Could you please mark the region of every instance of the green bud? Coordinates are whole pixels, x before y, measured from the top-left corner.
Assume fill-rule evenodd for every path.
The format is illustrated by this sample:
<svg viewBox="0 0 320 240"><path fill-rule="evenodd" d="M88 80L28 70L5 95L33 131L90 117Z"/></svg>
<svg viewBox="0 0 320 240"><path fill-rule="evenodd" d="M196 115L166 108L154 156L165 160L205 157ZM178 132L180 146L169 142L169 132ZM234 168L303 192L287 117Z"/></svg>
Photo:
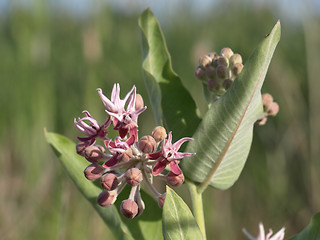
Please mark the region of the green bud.
<svg viewBox="0 0 320 240"><path fill-rule="evenodd" d="M240 74L243 68L243 64L239 63L238 63L234 65L232 69L233 74L237 76Z"/></svg>
<svg viewBox="0 0 320 240"><path fill-rule="evenodd" d="M195 76L200 80L205 80L205 70L200 66L198 66L195 71Z"/></svg>
<svg viewBox="0 0 320 240"><path fill-rule="evenodd" d="M119 181L118 183L117 175L112 173L107 173L101 176L103 177L100 178L100 182L102 187L108 190L113 190L117 188Z"/></svg>
<svg viewBox="0 0 320 240"><path fill-rule="evenodd" d="M221 51L221 56L224 56L228 59L233 55L233 51L229 48L223 48Z"/></svg>
<svg viewBox="0 0 320 240"><path fill-rule="evenodd" d="M218 91L220 87L220 86L217 80L213 79L209 79L208 82L208 90L211 91Z"/></svg>
<svg viewBox="0 0 320 240"><path fill-rule="evenodd" d="M212 60L217 56L218 56L216 52L212 52L208 54L208 58L209 56Z"/></svg>
<svg viewBox="0 0 320 240"><path fill-rule="evenodd" d="M161 126L158 126L154 128L152 132L152 137L157 141L155 142L159 142L163 140L167 137L167 134L165 128Z"/></svg>
<svg viewBox="0 0 320 240"><path fill-rule="evenodd" d="M217 63L218 65L222 65L226 67L230 66L229 65L229 61L228 58L224 56L220 56L219 58L218 56Z"/></svg>
<svg viewBox="0 0 320 240"><path fill-rule="evenodd" d="M233 54L230 59L230 61L229 59L230 65L234 65L238 63L242 64L242 58L240 54Z"/></svg>
<svg viewBox="0 0 320 240"><path fill-rule="evenodd" d="M207 77L210 78L215 78L215 73L216 75L215 70L216 69L212 66L207 66L205 70L206 72Z"/></svg>
<svg viewBox="0 0 320 240"><path fill-rule="evenodd" d="M218 77L223 79L227 77L227 68L223 65L218 65L216 69L216 73Z"/></svg>
<svg viewBox="0 0 320 240"><path fill-rule="evenodd" d="M267 113L269 114L267 115L273 116L277 115L277 114L279 111L279 106L276 102L272 102L271 105L270 105Z"/></svg>
<svg viewBox="0 0 320 240"><path fill-rule="evenodd" d="M142 96L140 94L136 94L135 109L138 110L144 107L144 102Z"/></svg>
<svg viewBox="0 0 320 240"><path fill-rule="evenodd" d="M260 126L265 125L267 121L267 117L264 117L256 121L256 124Z"/></svg>
<svg viewBox="0 0 320 240"><path fill-rule="evenodd" d="M225 79L223 82L223 86L227 91L229 89L233 82L231 79Z"/></svg>
<svg viewBox="0 0 320 240"><path fill-rule="evenodd" d="M138 145L139 149L144 153L152 153L156 150L157 146L156 140L151 136L144 136L139 140Z"/></svg>
<svg viewBox="0 0 320 240"><path fill-rule="evenodd" d="M273 101L273 98L271 94L267 93L266 93L262 95L262 98L263 106L266 111L267 108L268 110L270 106Z"/></svg>
<svg viewBox="0 0 320 240"><path fill-rule="evenodd" d="M120 208L121 213L127 218L133 219L138 213L138 206L136 202L132 200L129 199L127 200L122 201Z"/></svg>
<svg viewBox="0 0 320 240"><path fill-rule="evenodd" d="M143 180L141 171L137 168L132 168L128 169L125 173L125 177L126 181L129 185L134 186L139 185L142 180Z"/></svg>
<svg viewBox="0 0 320 240"><path fill-rule="evenodd" d="M212 60L210 57L205 55L206 56L201 57L199 60L199 62L200 66L204 67L204 68L209 65L211 64Z"/></svg>

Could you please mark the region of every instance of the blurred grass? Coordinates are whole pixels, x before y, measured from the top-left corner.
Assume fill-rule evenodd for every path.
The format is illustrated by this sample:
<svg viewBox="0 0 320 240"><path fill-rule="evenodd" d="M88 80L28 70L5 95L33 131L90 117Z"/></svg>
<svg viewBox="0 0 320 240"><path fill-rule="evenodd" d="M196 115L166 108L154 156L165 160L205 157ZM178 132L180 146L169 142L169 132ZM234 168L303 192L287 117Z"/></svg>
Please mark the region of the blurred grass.
<svg viewBox="0 0 320 240"><path fill-rule="evenodd" d="M101 87L108 95L114 82L119 82L123 94L135 84L149 106L141 72L140 34L137 23L138 15L115 13L104 5L96 13L83 18L78 18L65 11L54 11L40 0L29 9L14 5L6 15L0 16L0 96L1 100L0 131L0 227L1 239L112 239L108 230L95 212L76 190L43 138L43 128L64 134L74 140L78 133L73 124L73 118L80 116L82 110L87 109L98 120L103 121L105 117L104 109L95 89ZM202 86L193 78L198 57L211 51L219 51L222 47L229 46L246 60L263 36L268 33L279 17L282 22L282 37L265 82L264 91L272 93L281 108L280 114L275 119L269 119L266 126L255 129L254 143L246 166L238 182L230 190L222 192L211 189L205 193L205 203L208 239L244 239L240 229L244 227L256 234L259 221L263 221L266 227L278 230L285 224L288 236L295 234L307 224L311 216L320 209L319 168L320 105L319 93L319 53L320 31L319 16L308 14L303 22L281 19L281 14L276 7L272 8L233 4L218 4L210 16L198 18L192 14L190 9L177 10L176 18L163 26L174 68L181 77L203 111L204 100L199 95ZM152 112L149 108L140 118L140 134L149 134L154 126Z"/></svg>

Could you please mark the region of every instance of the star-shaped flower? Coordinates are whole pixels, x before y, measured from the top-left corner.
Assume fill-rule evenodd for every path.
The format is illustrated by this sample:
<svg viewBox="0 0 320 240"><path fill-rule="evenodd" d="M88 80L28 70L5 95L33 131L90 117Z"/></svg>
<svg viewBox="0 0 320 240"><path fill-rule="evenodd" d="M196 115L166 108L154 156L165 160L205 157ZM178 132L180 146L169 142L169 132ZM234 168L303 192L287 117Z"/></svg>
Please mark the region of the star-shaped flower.
<svg viewBox="0 0 320 240"><path fill-rule="evenodd" d="M185 157L195 156L195 153L186 153L178 152L179 149L183 143L187 141L194 140L193 138L184 137L173 144L172 143L172 132L169 132L168 137L168 139L165 139L162 144L162 149L159 151L155 153L147 155L149 156L147 157L151 160L159 159L153 168L152 173L155 176L161 173L169 163L170 170L175 174L179 176L182 172L178 165L180 161L179 160Z"/></svg>
<svg viewBox="0 0 320 240"><path fill-rule="evenodd" d="M260 223L259 226L259 233L257 237L258 238L255 238L246 231L246 229L243 229L244 234L251 240L283 240L284 238L285 232L284 234L285 228L281 228L276 234L272 236L273 232L271 229L269 231L267 235L265 235L265 232L264 227L262 223Z"/></svg>
<svg viewBox="0 0 320 240"><path fill-rule="evenodd" d="M142 112L146 110L147 107L145 106L139 109L135 109L136 95L136 87L134 86L127 94L124 99L120 100L120 85L115 83L111 95L111 100L104 96L101 89L98 89L98 92L102 101L106 108L106 112L113 117L113 121L114 129L119 131L120 138L124 138L129 132L129 136L135 136L135 140L137 140L137 125L138 117Z"/></svg>
<svg viewBox="0 0 320 240"><path fill-rule="evenodd" d="M134 136L132 136L126 141L122 141L120 137L116 137L114 141L114 142L111 140L105 140L105 145L110 152L113 156L107 161L101 166L108 168L114 166L117 162L118 164L119 159L121 159L123 155L130 146L134 143L135 139Z"/></svg>
<svg viewBox="0 0 320 240"><path fill-rule="evenodd" d="M94 143L96 137L104 138L106 136L107 132L107 128L110 124L110 118L108 118L104 124L100 126L98 122L91 116L89 112L85 110L85 111L82 112L86 114L86 117L80 118L78 118L78 122L75 117L74 122L76 128L86 135L88 136L86 137L78 137L79 140L84 142L87 141L91 140L90 145ZM89 124L88 125L85 121L87 120Z"/></svg>

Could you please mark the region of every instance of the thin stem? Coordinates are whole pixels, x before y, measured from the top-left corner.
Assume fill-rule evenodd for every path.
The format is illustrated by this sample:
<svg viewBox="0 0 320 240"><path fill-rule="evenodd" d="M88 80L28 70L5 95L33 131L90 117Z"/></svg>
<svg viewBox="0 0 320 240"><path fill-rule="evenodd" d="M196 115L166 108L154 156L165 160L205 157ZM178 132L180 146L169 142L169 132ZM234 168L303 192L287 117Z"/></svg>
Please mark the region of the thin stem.
<svg viewBox="0 0 320 240"><path fill-rule="evenodd" d="M147 185L151 191L154 195L154 196L156 199L161 195L155 188L151 183L148 178L148 176L147 176L145 171L144 168L142 168L141 171L143 175L143 177Z"/></svg>
<svg viewBox="0 0 320 240"><path fill-rule="evenodd" d="M186 180L189 190L191 198L193 214L199 227L203 237L203 240L206 240L206 234L204 216L203 205L202 196L202 192L199 192L196 185L195 184L191 182Z"/></svg>

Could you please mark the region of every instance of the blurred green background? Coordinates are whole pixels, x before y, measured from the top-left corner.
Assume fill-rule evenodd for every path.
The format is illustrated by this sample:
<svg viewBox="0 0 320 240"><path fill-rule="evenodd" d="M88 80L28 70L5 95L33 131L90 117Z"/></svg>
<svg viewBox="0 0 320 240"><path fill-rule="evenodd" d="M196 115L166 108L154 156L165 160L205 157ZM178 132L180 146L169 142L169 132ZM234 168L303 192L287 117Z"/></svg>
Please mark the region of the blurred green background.
<svg viewBox="0 0 320 240"><path fill-rule="evenodd" d="M144 86L141 67L140 33L137 22L139 14L149 5L159 19L166 37L174 68L194 97L200 109L204 109L204 101L201 95L201 84L194 78L194 70L201 55L229 46L236 52L241 53L245 61L258 43L270 31L277 20L281 19L282 37L274 56L262 91L271 93L280 106L280 112L276 118L269 119L266 126L255 128L253 146L245 168L236 184L228 191L206 190L204 207L206 216L208 239L246 239L240 230L244 227L255 235L258 230L258 224L261 220L267 229L272 227L276 232L285 225L287 236L295 235L308 223L311 216L320 210L320 138L320 60L320 4L316 1L191 1L85 1L0 1L0 96L1 100L0 129L0 239L113 239L108 229L86 200L79 193L57 160L44 138L44 129L60 133L75 140L78 133L73 123L73 118L80 116L82 110L87 109L101 123L107 115L95 89L101 87L106 95L110 94L113 83L120 82L122 93L127 92L134 83L145 98L146 105L150 106ZM140 118L140 133L149 135L154 126L151 107ZM180 190L181 194L185 194L184 189Z"/></svg>

